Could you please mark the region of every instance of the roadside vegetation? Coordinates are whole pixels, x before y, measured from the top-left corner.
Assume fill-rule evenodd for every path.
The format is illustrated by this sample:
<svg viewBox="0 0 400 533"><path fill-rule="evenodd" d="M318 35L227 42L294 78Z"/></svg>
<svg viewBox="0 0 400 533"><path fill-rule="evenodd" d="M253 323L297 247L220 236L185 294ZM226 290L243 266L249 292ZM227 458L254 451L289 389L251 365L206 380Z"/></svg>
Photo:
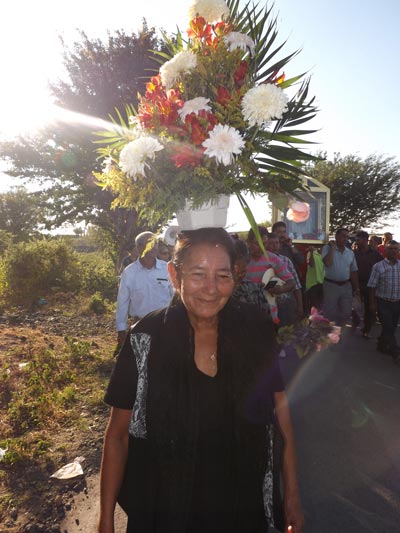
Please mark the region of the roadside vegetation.
<svg viewBox="0 0 400 533"><path fill-rule="evenodd" d="M9 531L20 531L29 516L44 523L62 517L62 506L51 503L52 495L62 499L63 492L49 484L50 475L77 456L85 454L87 465L97 469L103 431L108 410L101 400L112 368L115 339L113 323L117 282L114 265L105 253L100 250L81 252L75 250L72 243L60 238L49 238L20 243L7 242L0 255L0 526L6 525ZM86 442L92 443L84 450L81 444Z"/></svg>

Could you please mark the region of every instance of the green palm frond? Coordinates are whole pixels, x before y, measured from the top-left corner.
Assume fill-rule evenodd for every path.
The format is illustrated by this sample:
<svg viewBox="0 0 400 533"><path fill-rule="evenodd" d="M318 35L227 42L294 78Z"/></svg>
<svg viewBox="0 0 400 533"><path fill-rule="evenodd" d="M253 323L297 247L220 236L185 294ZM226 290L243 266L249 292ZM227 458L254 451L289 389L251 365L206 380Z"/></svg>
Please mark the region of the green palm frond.
<svg viewBox="0 0 400 533"><path fill-rule="evenodd" d="M181 32L178 27L173 38L169 37L164 31L161 32L163 39L164 44L167 48L167 52L155 50L154 53L156 57L154 59L161 65L167 61L168 61L175 55L183 50L186 42L183 38Z"/></svg>
<svg viewBox="0 0 400 533"><path fill-rule="evenodd" d="M101 140L92 141L96 144L107 144L108 148L107 157L113 151L120 151L126 143L130 141L135 137L133 133L132 127L129 121L129 117L137 115L137 111L134 106L130 104L126 104L124 110L125 115L124 117L118 108L114 108L117 118L109 114L110 123L109 121L110 128L106 130L93 132L97 137L101 137ZM96 150L100 155L104 155L102 147Z"/></svg>

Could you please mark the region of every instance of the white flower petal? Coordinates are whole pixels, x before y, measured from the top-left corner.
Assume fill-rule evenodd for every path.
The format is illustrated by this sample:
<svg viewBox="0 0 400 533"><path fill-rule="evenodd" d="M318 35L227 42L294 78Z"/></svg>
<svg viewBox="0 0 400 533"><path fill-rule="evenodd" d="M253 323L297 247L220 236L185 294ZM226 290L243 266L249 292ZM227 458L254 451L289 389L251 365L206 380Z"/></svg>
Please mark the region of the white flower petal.
<svg viewBox="0 0 400 533"><path fill-rule="evenodd" d="M227 166L234 162L234 156L240 154L245 146L245 142L238 130L229 126L218 124L211 131L208 138L201 145L206 148L204 154L210 158L214 156L217 162Z"/></svg>
<svg viewBox="0 0 400 533"><path fill-rule="evenodd" d="M209 23L220 21L224 16L224 18L228 17L229 13L229 9L225 1L226 0L193 0L188 10L189 21L197 16L201 16Z"/></svg>
<svg viewBox="0 0 400 533"><path fill-rule="evenodd" d="M104 174L107 174L111 172L114 166L114 162L112 158L110 157L106 157L103 162L103 165L102 170Z"/></svg>
<svg viewBox="0 0 400 533"><path fill-rule="evenodd" d="M254 42L251 37L245 34L238 32L231 32L226 35L223 39L229 51L233 51L238 48L244 51L249 50L251 55L254 55L255 50L255 46Z"/></svg>
<svg viewBox="0 0 400 533"><path fill-rule="evenodd" d="M145 168L149 167L147 160L154 160L156 152L161 150L164 148L162 144L152 137L139 137L125 146L122 150L120 154L119 164L123 172L127 173L131 177L136 180L138 176L145 176Z"/></svg>
<svg viewBox="0 0 400 533"><path fill-rule="evenodd" d="M251 126L267 124L271 119L280 119L287 108L288 99L283 90L272 84L268 83L249 89L242 99L242 109L244 118Z"/></svg>
<svg viewBox="0 0 400 533"><path fill-rule="evenodd" d="M162 65L160 69L161 80L163 84L167 90L171 88L175 82L179 79L181 75L193 69L197 66L197 59L196 55L192 52L188 51L182 51L177 54L170 60Z"/></svg>
<svg viewBox="0 0 400 533"><path fill-rule="evenodd" d="M182 121L184 121L186 116L192 113L197 113L202 110L211 111L211 107L208 105L209 99L202 97L196 97L196 98L186 101L183 106L178 112L180 116Z"/></svg>

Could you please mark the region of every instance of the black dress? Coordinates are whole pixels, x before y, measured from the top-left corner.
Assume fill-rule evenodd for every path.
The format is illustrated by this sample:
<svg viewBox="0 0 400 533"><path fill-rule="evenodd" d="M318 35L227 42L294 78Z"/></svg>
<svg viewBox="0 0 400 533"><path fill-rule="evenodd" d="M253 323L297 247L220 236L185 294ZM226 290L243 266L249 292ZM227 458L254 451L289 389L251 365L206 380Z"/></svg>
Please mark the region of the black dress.
<svg viewBox="0 0 400 533"><path fill-rule="evenodd" d="M230 451L230 444L233 440L233 432L232 421L229 416L229 401L222 386L219 374L211 378L196 368L194 383L198 389L199 399L199 433L195 458L195 466L192 496L187 531L193 533L219 533L223 531L229 531L232 526L232 503L233 499L232 488L232 457Z"/></svg>
<svg viewBox="0 0 400 533"><path fill-rule="evenodd" d="M284 389L277 362L275 335L272 325L265 320L265 315L244 305L228 304L219 315L218 330L218 373L213 379L198 370L194 362L194 334L183 305L156 312L143 319L133 327L116 362L105 399L108 404L121 409L133 409L129 431L129 450L125 478L119 501L124 504L128 514L128 533L266 533L276 513L276 492L272 474L273 392Z"/></svg>

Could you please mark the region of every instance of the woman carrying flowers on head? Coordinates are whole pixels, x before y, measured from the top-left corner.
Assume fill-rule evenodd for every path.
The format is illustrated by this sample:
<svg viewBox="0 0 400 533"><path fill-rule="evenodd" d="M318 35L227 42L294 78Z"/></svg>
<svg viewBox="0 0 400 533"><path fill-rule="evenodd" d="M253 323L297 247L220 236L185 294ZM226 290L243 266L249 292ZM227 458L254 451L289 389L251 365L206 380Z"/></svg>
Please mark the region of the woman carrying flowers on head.
<svg viewBox="0 0 400 533"><path fill-rule="evenodd" d="M101 477L101 504L99 533L113 533L113 512L117 499L128 511L128 531L163 533L265 533L270 525L294 533L302 533L304 521L298 492L293 434L287 402L278 365L273 327L264 314L232 301L234 259L231 240L223 229L188 231L179 238L169 273L179 298L176 304L146 317L135 325L117 359L105 400L113 407L105 438ZM271 10L249 2L244 7L239 0L193 0L186 40L179 30L173 40L164 36L166 52L157 52L162 68L149 82L137 110L127 107L129 126L123 118L108 131L98 133L108 146L99 150L105 161L104 172L96 174L99 184L116 194L115 204L134 209L151 223L170 219L190 200L194 208L221 195L237 195L256 233L257 229L241 193L292 191L301 185L302 162L314 157L298 149L302 135L313 132L301 126L316 114L312 99L308 99L308 79L295 88L302 75L285 80L282 70L295 54L276 60L282 46L275 46L277 20L271 18ZM278 482L281 465L274 460L273 445L277 433L283 433L284 515L281 508ZM285 90L295 89L290 97Z"/></svg>
<svg viewBox="0 0 400 533"><path fill-rule="evenodd" d="M169 273L178 297L169 307L152 313L134 325L118 357L106 395L106 402L113 407L106 433L101 471L101 510L98 533L112 533L114 510L117 498L128 514L127 533L266 533L271 525L284 532L302 533L304 522L298 491L293 433L287 401L277 359L277 348L273 325L257 307L234 302L230 299L234 286L233 272L235 257L232 239L223 228L204 228L199 230L182 232L178 237ZM273 452L278 433L284 441L282 466ZM279 487L281 468L284 482L283 509Z"/></svg>

